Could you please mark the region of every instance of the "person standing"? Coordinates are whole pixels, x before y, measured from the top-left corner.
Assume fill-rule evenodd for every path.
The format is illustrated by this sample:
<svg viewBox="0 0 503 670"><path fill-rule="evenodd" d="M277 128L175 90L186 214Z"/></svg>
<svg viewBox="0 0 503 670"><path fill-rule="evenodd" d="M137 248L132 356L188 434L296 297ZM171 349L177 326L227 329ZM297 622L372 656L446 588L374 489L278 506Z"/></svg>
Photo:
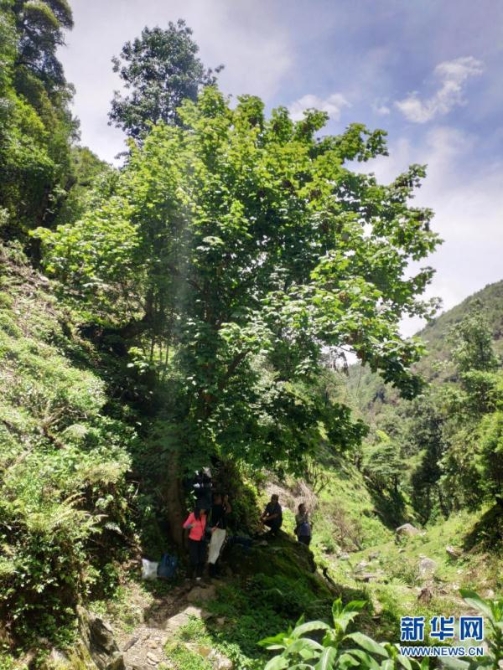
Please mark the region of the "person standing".
<svg viewBox="0 0 503 670"><path fill-rule="evenodd" d="M210 520L211 536L209 548L208 565L208 573L210 578L218 578L218 572L217 563L224 543L226 538L227 530L227 516L231 513L232 509L227 496L216 493L214 497Z"/></svg>
<svg viewBox="0 0 503 670"><path fill-rule="evenodd" d="M270 528L271 534L276 535L282 526L282 509L279 503L279 497L277 494L273 494L263 513L260 518L263 523Z"/></svg>
<svg viewBox="0 0 503 670"><path fill-rule="evenodd" d="M297 536L298 541L309 547L311 540L311 526L309 520L309 516L305 506L302 502L298 507L298 512L295 517L296 524L295 531L294 531Z"/></svg>
<svg viewBox="0 0 503 670"><path fill-rule="evenodd" d="M211 472L207 467L198 471L196 471L192 486L193 486L193 491L195 498L195 504L201 509L209 510L211 508L212 500L211 494L212 488L212 483Z"/></svg>
<svg viewBox="0 0 503 670"><path fill-rule="evenodd" d="M201 580L206 558L206 549L205 532L207 520L206 510L196 506L195 511L190 513L183 525L183 528L189 530L188 540L189 544L190 576L193 580L194 576L197 582Z"/></svg>

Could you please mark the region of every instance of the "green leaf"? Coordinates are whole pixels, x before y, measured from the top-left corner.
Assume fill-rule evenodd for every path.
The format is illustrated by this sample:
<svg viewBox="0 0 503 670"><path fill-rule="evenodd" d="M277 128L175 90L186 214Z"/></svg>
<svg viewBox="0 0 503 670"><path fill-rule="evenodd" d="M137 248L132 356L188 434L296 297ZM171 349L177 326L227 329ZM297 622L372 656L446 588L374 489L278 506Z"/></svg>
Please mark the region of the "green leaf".
<svg viewBox="0 0 503 670"><path fill-rule="evenodd" d="M258 645L265 647L267 647L270 645L277 645L287 639L288 633L283 632L273 636L267 637L259 641Z"/></svg>
<svg viewBox="0 0 503 670"><path fill-rule="evenodd" d="M332 670L336 668L337 656L337 649L332 647L325 649L321 655L319 660L315 667L315 670Z"/></svg>
<svg viewBox="0 0 503 670"><path fill-rule="evenodd" d="M303 658L308 659L316 657L323 649L322 645L308 638L302 638L294 641L292 644L288 645L285 651L288 655L297 654L301 655Z"/></svg>
<svg viewBox="0 0 503 670"><path fill-rule="evenodd" d="M491 608L489 604L482 599L476 592L470 590L464 589L460 589L460 593L463 598L465 602L484 614L489 620L493 620L493 613Z"/></svg>
<svg viewBox="0 0 503 670"><path fill-rule="evenodd" d="M337 667L338 670L345 670L348 668L361 667L361 662L356 659L349 653L344 653L339 657Z"/></svg>
<svg viewBox="0 0 503 670"><path fill-rule="evenodd" d="M370 670L379 670L379 665L376 660L365 651L356 649L353 649L348 652L351 656L360 660L360 667L369 669Z"/></svg>
<svg viewBox="0 0 503 670"><path fill-rule="evenodd" d="M383 646L378 643L371 638L360 632L356 632L345 636L348 638L352 639L360 646L367 651L371 653L377 654L381 656L387 657L388 655L386 651Z"/></svg>
<svg viewBox="0 0 503 670"><path fill-rule="evenodd" d="M267 663L264 670L287 670L290 666L288 660L281 656L276 656Z"/></svg>
<svg viewBox="0 0 503 670"><path fill-rule="evenodd" d="M402 666L408 670L413 670L412 664L410 660L406 657L401 655L398 655L397 659L401 666ZM427 659L423 659L427 661L429 666L429 660Z"/></svg>
<svg viewBox="0 0 503 670"><path fill-rule="evenodd" d="M312 622L307 622L295 627L292 633L292 637L299 637L304 635L309 632L320 630L331 630L330 626L324 622L320 621L310 621Z"/></svg>
<svg viewBox="0 0 503 670"><path fill-rule="evenodd" d="M354 600L356 601L351 601L345 606L344 610L347 611L358 611L358 612L362 609L367 605L367 602L362 600Z"/></svg>

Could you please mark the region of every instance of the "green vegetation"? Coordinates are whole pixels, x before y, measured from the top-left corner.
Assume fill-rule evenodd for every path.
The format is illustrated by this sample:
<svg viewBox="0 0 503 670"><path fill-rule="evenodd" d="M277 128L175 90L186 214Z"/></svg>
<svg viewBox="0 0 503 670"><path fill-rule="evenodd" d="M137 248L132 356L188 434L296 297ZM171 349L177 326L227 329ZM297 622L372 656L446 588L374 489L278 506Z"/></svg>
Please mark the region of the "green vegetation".
<svg viewBox="0 0 503 670"><path fill-rule="evenodd" d="M421 364L432 381L419 397L409 403L384 390L381 381L365 373L358 379L358 371L352 371L350 382L352 404L356 407L358 394L366 402L356 411L372 425L369 437L364 443L359 466L375 488L383 492L395 515L387 520L396 524L407 517L423 524L443 518L460 509L478 509L487 504L494 506L491 516L493 525L485 544L500 544L502 472L500 429L503 375L492 329L499 330L498 322L490 321L495 311L486 307L497 293L498 284L477 295L476 299L466 301L466 310L455 309L457 323L444 336L444 352L435 372ZM452 324L452 316L449 312L438 319L438 330L444 334L445 322ZM437 330L432 324L425 333L435 343Z"/></svg>
<svg viewBox="0 0 503 670"><path fill-rule="evenodd" d="M323 621L298 622L296 626L283 633L262 640L261 644L271 650L282 651L266 665L265 670L312 668L319 670L323 668L340 669L353 667L389 670L404 668L408 670L430 668L429 659L424 659L420 662L400 655L397 645L386 643L380 643L359 632L346 634L346 630L365 603L354 600L343 607L340 599L334 602L332 610L333 623L330 625ZM491 628L488 654L473 661L446 661L443 667L464 668L500 668L499 662L503 657L503 600L495 601L484 601L475 593L468 591L461 591L466 603L475 608L488 619ZM312 634L319 631L323 636L320 641L313 639Z"/></svg>
<svg viewBox="0 0 503 670"><path fill-rule="evenodd" d="M70 649L76 638L79 605L112 614L129 629L141 620L128 610L127 582L139 576L129 561L168 550L183 554L182 519L191 500L186 482L196 468L211 466L216 484L233 498L232 522L239 533L253 533L257 523L257 501L266 482L275 476L293 502L285 513L285 530L293 530L294 501L305 494L313 512L315 557L325 576L318 574L311 552L284 536L247 553L238 543L225 557L232 575L207 604L209 619L189 622L167 649L175 667L210 668L209 650L216 649L241 668L332 667L418 667L398 657L394 646L373 639L398 640L399 617L410 612L462 612L456 587L501 589L497 560L503 536L503 376L499 356L502 284L493 286L428 326L419 338L403 339L398 326L404 316L432 316L436 302L421 299L433 271L417 267L440 243L430 228L431 211L410 205L426 169L415 164L387 186L352 166L386 154L386 133L353 123L340 135L322 135L328 115L311 109L295 122L284 107L267 114L260 98L244 95L232 106L198 57L191 30L181 21L165 30L145 28L140 38L126 44L113 66L128 87L128 95L115 94L110 117L131 139L123 167L114 170L76 142L78 124L69 111L73 92L55 55L73 21L67 0L0 0L0 455L0 636L1 670L10 670L25 650L36 667L54 646ZM491 664L501 656L501 601L465 594L469 604L483 611L492 629ZM391 530L407 521L426 527L407 541L394 538ZM256 642L266 637L282 653L273 660ZM423 552L436 563L433 577L425 587ZM367 368L347 367L348 350ZM169 598L172 584L150 587ZM348 632L359 610L358 631Z"/></svg>
<svg viewBox="0 0 503 670"><path fill-rule="evenodd" d="M115 91L109 118L130 137L138 139L146 135L155 124L161 121L168 124L181 125L182 121L177 110L185 99L196 101L200 88L217 83L212 70L206 70L197 55L199 48L192 38L192 31L182 19L175 24L170 22L167 30L156 27L152 29L146 27L142 32L141 37L124 45L120 57L113 58L114 72L118 73L131 95L124 96ZM221 65L215 70L216 74L223 69Z"/></svg>
<svg viewBox="0 0 503 670"><path fill-rule="evenodd" d="M0 209L2 213L2 240L16 238L26 240L26 232L40 225L52 226L57 214L73 185L73 173L71 155L71 143L76 139L78 124L69 111L73 90L65 79L61 65L56 56L56 50L63 42L63 31L72 27L72 12L65 0L50 0L35 2L24 0L3 0L0 4L0 57L2 64L0 79L0 94L2 101L0 116L0 164L2 168L2 178L0 186ZM32 254L36 256L36 248L30 247Z"/></svg>
<svg viewBox="0 0 503 670"><path fill-rule="evenodd" d="M0 279L4 299L0 307L0 381L3 391L0 407L0 519L0 618L11 635L29 645L44 634L63 644L73 629L76 606L83 598L112 591L117 577L117 564L125 558L126 534L132 536L125 474L130 468L129 448L135 433L126 424L103 413L107 400L105 383L92 371L93 353L73 331L73 325L47 289L47 283L34 273L19 253L2 249Z"/></svg>
<svg viewBox="0 0 503 670"><path fill-rule="evenodd" d="M282 650L280 654L267 663L264 670L275 670L301 668L348 668L352 667L367 668L428 668L428 662L417 663L401 656L395 646L388 643L379 643L360 632L346 634L346 630L365 604L363 601L352 601L343 606L341 600L337 598L332 607L332 625L322 621L313 621L305 622L302 618L294 628L273 637L266 638L259 643L274 651ZM323 636L319 642L311 636L317 631ZM375 656L386 659L379 664L375 661ZM352 647L353 643L357 645L356 649Z"/></svg>
<svg viewBox="0 0 503 670"><path fill-rule="evenodd" d="M131 153L110 194L74 224L35 231L43 243L45 270L70 290L72 307L89 321L113 332L122 340L123 361L131 372L121 377L129 396L138 393L138 385L152 399L140 468L159 451L170 477L156 482L168 511L171 538L180 546L184 502L177 482L188 472L218 459L248 466L300 473L323 441L341 453L357 445L366 429L335 396L333 375L322 367L323 347L350 346L407 396L416 393L419 381L409 370L421 351L417 343L400 338L397 323L404 314L426 314L430 307L419 299L432 274L421 269L412 280L404 275L407 259L420 260L438 245L437 236L428 229L431 212L406 205L425 172L416 165L389 186L380 186L372 175L355 174L345 165L352 160L364 161L386 152L384 133L353 125L339 137L315 138L328 119L322 112L307 112L304 121L293 123L285 109L275 110L267 120L261 100L244 95L233 110L215 87L205 87L196 103L187 101L177 110L184 126L157 124ZM369 214L363 226L356 212L364 209L381 214Z"/></svg>

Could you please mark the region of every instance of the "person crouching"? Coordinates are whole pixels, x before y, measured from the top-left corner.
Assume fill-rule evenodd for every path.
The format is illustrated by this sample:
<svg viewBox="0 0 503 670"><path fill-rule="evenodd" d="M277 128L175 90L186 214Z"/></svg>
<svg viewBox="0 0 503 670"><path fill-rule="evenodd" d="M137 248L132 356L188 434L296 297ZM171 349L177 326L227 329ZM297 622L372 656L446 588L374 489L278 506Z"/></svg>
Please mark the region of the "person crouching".
<svg viewBox="0 0 503 670"><path fill-rule="evenodd" d="M281 505L279 503L279 497L277 494L273 494L270 500L260 518L263 523L270 528L271 535L277 535L282 525L283 518Z"/></svg>

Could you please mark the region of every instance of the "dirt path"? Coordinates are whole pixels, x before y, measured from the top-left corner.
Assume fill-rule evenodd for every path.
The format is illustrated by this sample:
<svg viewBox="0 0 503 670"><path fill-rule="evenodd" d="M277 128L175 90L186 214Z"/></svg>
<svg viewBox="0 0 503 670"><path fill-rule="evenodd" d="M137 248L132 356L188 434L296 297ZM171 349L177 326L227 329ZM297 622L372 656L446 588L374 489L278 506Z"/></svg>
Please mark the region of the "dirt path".
<svg viewBox="0 0 503 670"><path fill-rule="evenodd" d="M168 625L171 619L188 608L189 603L187 597L192 589L190 584L177 587L164 596L158 596L143 610L143 622L137 625L134 630L127 633L120 629L115 631L115 637L118 645L123 654L126 670L151 670L158 667L161 662L170 668L170 663L164 652L164 647L166 643L173 635L175 628ZM142 607L141 602L136 604Z"/></svg>
<svg viewBox="0 0 503 670"><path fill-rule="evenodd" d="M159 667L162 662L166 668L174 667L169 660L164 651L167 642L174 639L177 630L188 622L191 617L206 618L207 614L193 603L211 599L215 594L215 587L210 585L194 585L188 583L177 587L165 595L156 597L148 603L142 602L141 598L135 603L136 607L143 610L143 620L132 631L126 632L118 626L114 632L115 639L123 656L126 670L153 670Z"/></svg>

